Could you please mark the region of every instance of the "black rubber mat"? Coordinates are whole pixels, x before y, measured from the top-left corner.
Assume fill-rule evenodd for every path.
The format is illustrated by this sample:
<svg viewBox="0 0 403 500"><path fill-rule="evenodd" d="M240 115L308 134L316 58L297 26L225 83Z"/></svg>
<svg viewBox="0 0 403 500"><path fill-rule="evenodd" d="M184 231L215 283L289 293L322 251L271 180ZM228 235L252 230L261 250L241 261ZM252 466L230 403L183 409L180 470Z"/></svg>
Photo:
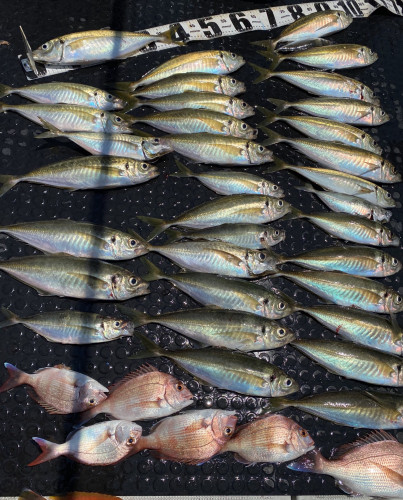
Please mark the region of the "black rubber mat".
<svg viewBox="0 0 403 500"><path fill-rule="evenodd" d="M331 477L292 472L284 465L260 464L247 467L235 461L231 454L220 456L198 467L152 459L146 451L115 466L101 467L83 466L62 457L32 468L25 466L40 453L31 438L36 435L61 444L72 429L74 417L50 416L27 395L26 388L21 387L0 395L0 495L16 495L26 486L44 494L76 490L95 491L120 495L273 494L340 494ZM100 0L96 2L43 0L39 3L22 0L5 0L1 4L0 37L11 45L0 45L0 82L16 86L27 84L16 56L24 51L17 25L22 25L33 48L54 37L76 31L103 28L137 30L171 22L256 7L257 3L244 1L168 1ZM151 228L135 219L139 214L169 218L216 196L196 180L168 177L175 169L173 156L169 155L158 161L163 175L139 187L101 192L70 192L37 185L19 184L0 199L1 224L58 218L69 218L107 225L120 229L133 228L146 237ZM392 117L391 121L380 127L369 130L384 150L384 155L398 167L402 168L403 80L401 65L403 58L403 20L381 8L368 18L355 20L349 28L333 37L335 41L367 44L379 54L379 60L368 68L347 71L349 75L363 81L376 91L384 108ZM108 385L140 366L141 362L128 360L127 355L139 346L136 340L124 339L91 347L53 345L20 325L0 331L0 380L7 378L1 363L7 361L30 373L41 367L63 363ZM35 140L34 136L41 128L13 113L0 115L0 173L22 174L42 165L85 154L68 140ZM247 42L266 37L265 32L252 32L235 37L218 39L139 57L120 63L111 63L57 76L54 80L80 82L102 87L106 81L133 80L171 56L191 51L222 48L242 54L247 60L264 66L265 61ZM0 280L0 303L24 317L43 311L69 308L113 314L116 310L112 303L90 303L53 297L41 297L32 289L1 273ZM258 355L280 366L301 384L300 396L333 389L349 388L365 389L370 386L332 375L290 347ZM201 386L166 359L154 359L152 364L183 379L197 398L194 408L214 407L237 410L241 422L251 421L262 400ZM295 410L288 410L284 413L300 422L310 433L325 455L334 447L353 440L366 432L335 425ZM295 220L275 223L287 230L287 238L275 249L290 254L334 244L332 238L305 221ZM196 306L195 302L166 282L154 282L149 296L130 300L126 304L154 314ZM236 78L247 83L245 100L251 104L267 105L267 96L295 100L307 94L277 80L251 85L256 75L247 64L236 73ZM288 172L280 172L270 176L285 189L287 201L307 212L325 210L324 206L311 195L293 188L302 181ZM334 338L332 334L304 314L295 314L284 321L302 338ZM9 237L0 236L0 258L30 255L37 251ZM163 327L143 328L163 345L178 348L186 343L184 338ZM320 302L315 297L284 280L276 280L274 284L305 305ZM389 186L399 206L393 211L392 228L403 238L401 202L402 184ZM273 148L278 156L293 162L311 163L285 145ZM178 269L167 260L152 254L151 260L170 273ZM383 281L402 293L401 273ZM141 274L141 263L130 261L121 265ZM281 123L272 128L292 136L294 132ZM399 258L400 248L390 248L390 253ZM297 68L294 63L283 63L282 68ZM262 119L259 115L247 120L252 124ZM24 102L13 96L9 102ZM272 5L288 3L283 0Z"/></svg>

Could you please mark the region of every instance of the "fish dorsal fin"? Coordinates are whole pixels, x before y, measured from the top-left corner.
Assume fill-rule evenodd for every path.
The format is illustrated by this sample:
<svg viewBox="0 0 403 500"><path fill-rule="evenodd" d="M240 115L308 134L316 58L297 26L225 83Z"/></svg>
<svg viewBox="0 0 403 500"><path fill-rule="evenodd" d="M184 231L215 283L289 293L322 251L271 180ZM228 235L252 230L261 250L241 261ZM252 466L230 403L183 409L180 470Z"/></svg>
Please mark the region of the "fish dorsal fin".
<svg viewBox="0 0 403 500"><path fill-rule="evenodd" d="M126 383L142 375L144 375L153 372L158 372L158 369L154 367L154 366L147 363L143 364L139 368L132 372L126 375L125 376L124 378L108 387L109 391L109 394L111 394L117 389Z"/></svg>
<svg viewBox="0 0 403 500"><path fill-rule="evenodd" d="M54 368L60 369L71 370L71 368L63 364L57 364L59 365L54 365Z"/></svg>
<svg viewBox="0 0 403 500"><path fill-rule="evenodd" d="M343 445L335 451L332 455L332 459L340 458L348 452L356 448L369 444L386 441L392 441L397 442L396 438L383 430L376 430L365 436L351 443Z"/></svg>
<svg viewBox="0 0 403 500"><path fill-rule="evenodd" d="M35 389L29 388L27 390L28 395L46 411L47 413L52 414L63 414L63 411L48 403L38 396L34 390Z"/></svg>

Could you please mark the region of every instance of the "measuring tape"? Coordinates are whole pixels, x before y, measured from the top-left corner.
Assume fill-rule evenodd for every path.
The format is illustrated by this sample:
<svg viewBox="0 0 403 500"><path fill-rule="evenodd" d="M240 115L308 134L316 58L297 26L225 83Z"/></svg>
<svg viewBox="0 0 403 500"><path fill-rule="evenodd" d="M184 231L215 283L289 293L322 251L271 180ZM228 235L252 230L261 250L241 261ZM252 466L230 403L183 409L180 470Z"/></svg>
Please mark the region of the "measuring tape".
<svg viewBox="0 0 403 500"><path fill-rule="evenodd" d="M208 40L216 38L236 35L247 32L261 30L269 30L290 24L301 17L315 12L327 10L341 10L354 17L367 17L379 7L385 7L391 12L399 16L403 16L403 0L335 0L328 1L289 5L285 6L262 8L253 10L215 15L161 26L148 29L141 32L153 35L162 33L172 27L176 29L174 40L190 42ZM35 76L28 59L20 55L19 58L25 71L28 80L46 77L61 73L95 65L99 63L82 66L65 66L41 65L41 72ZM133 57L150 52L169 49L177 45L153 42L136 53Z"/></svg>

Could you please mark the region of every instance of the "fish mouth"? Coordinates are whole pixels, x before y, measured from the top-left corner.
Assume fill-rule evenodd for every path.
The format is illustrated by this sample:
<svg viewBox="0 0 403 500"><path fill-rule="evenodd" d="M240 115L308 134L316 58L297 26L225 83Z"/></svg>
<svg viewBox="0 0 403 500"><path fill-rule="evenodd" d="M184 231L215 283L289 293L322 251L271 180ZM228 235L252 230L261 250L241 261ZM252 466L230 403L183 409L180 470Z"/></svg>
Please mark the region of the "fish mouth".
<svg viewBox="0 0 403 500"><path fill-rule="evenodd" d="M149 284L145 282L138 285L138 286L134 292L135 292L136 296L144 295L148 295L150 292Z"/></svg>

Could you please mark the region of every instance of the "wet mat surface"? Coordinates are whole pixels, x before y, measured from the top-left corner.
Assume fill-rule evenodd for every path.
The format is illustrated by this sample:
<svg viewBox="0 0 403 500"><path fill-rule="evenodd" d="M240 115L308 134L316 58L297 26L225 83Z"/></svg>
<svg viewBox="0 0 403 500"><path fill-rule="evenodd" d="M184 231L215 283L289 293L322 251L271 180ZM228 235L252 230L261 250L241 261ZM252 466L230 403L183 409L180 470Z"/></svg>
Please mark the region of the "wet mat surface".
<svg viewBox="0 0 403 500"><path fill-rule="evenodd" d="M340 494L331 477L298 473L288 470L285 465L260 464L247 467L235 461L231 454L220 456L200 466L189 466L152 459L146 451L115 466L97 467L83 466L62 457L33 468L25 466L40 453L31 439L35 435L61 444L72 429L75 416L50 416L27 395L25 386L0 395L0 495L17 495L24 486L46 494L63 491L86 490L122 495L271 494ZM68 218L102 224L124 230L131 227L146 237L151 228L135 219L137 215L171 218L196 205L217 196L194 179L172 178L167 176L176 170L173 154L157 161L163 174L146 184L126 189L98 192L69 192L37 185L19 184L0 199L1 224L58 218ZM28 84L16 57L24 50L17 26L21 23L33 48L58 35L108 26L114 29L134 30L192 18L252 8L262 5L250 2L161 2L150 0L140 9L135 1L61 2L45 0L38 4L20 0L2 2L1 37L11 43L0 47L0 82L15 86ZM370 67L347 72L374 89L392 120L381 127L367 129L384 150L384 156L398 167L402 168L403 80L401 65L403 58L403 19L380 9L366 19L355 20L347 30L332 37L335 41L366 44L379 54L379 60ZM126 356L139 347L136 340L124 339L91 347L54 345L20 325L1 330L0 359L0 381L5 381L7 371L1 367L5 360L30 373L41 367L63 363L75 370L88 374L107 386L141 365L141 361L128 360ZM68 140L35 140L34 136L41 128L12 112L0 116L0 173L23 174L42 165L85 154ZM148 54L119 64L111 63L58 76L53 80L78 82L103 87L106 81L134 80L169 57L191 51L223 48L241 54L249 61L265 66L265 62L247 42L266 37L263 31L192 44L187 47ZM281 367L299 382L301 389L297 397L334 389L367 389L369 385L345 379L329 373L289 346L276 351L258 353L260 357ZM43 311L68 308L112 314L116 311L112 303L92 303L55 297L41 297L32 289L1 273L0 280L0 303L19 315L28 316ZM202 386L166 359L156 358L152 364L181 378L198 398L192 408L220 408L238 411L241 423L251 421L263 400ZM333 447L353 440L364 432L336 425L291 409L284 412L305 426L326 457ZM155 314L197 306L194 301L168 283L160 281L151 284L151 295L127 301L126 305ZM303 250L333 245L333 239L306 221L293 220L273 224L286 229L287 238L274 250L292 255ZM256 75L247 64L234 75L247 84L245 100L252 105L267 105L266 97L295 100L307 94L277 80L251 85ZM286 171L269 176L284 189L289 202L307 212L327 210L314 196L294 189L302 181ZM283 321L301 338L335 338L333 334L303 314L295 314ZM177 348L187 344L186 339L163 327L153 325L142 328L164 347ZM41 253L10 237L0 235L0 259ZM275 279L273 284L305 305L320 303L316 297L282 279ZM398 202L390 226L403 238L401 205L402 185L391 185L390 190ZM287 146L272 147L277 155L288 161L310 163ZM168 273L178 270L168 260L153 254L150 259ZM402 293L401 273L383 281ZM118 264L140 274L144 270L138 261L129 261ZM272 128L289 136L297 136L296 132L279 123ZM399 258L400 248L390 248L387 252ZM246 120L252 125L262 120L258 115ZM296 64L285 62L280 69L297 68ZM26 102L16 97L9 97L8 102ZM248 169L257 174L265 167ZM146 434L151 423L143 424ZM208 167L194 166L200 172ZM402 441L403 433L395 433Z"/></svg>

